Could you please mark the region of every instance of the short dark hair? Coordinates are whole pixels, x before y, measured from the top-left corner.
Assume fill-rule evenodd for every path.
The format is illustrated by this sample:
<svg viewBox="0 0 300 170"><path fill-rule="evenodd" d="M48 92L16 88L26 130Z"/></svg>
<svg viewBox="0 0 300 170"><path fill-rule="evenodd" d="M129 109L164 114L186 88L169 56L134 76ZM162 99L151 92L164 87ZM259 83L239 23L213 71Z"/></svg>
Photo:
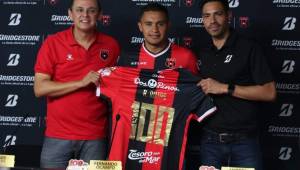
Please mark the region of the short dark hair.
<svg viewBox="0 0 300 170"><path fill-rule="evenodd" d="M145 6L141 8L139 15L139 22L143 16L145 12L152 11L156 11L164 13L166 17L167 21L169 21L169 15L168 11L166 7L158 3L150 3Z"/></svg>
<svg viewBox="0 0 300 170"><path fill-rule="evenodd" d="M101 5L100 0L96 0L99 12L100 11L102 10L102 6ZM69 9L72 9L73 3L74 5L74 0L70 0Z"/></svg>
<svg viewBox="0 0 300 170"><path fill-rule="evenodd" d="M200 6L199 6L201 11L202 11L205 4L211 2L220 2L222 5L226 13L227 12L229 11L229 5L228 0L202 0L204 1L200 2Z"/></svg>

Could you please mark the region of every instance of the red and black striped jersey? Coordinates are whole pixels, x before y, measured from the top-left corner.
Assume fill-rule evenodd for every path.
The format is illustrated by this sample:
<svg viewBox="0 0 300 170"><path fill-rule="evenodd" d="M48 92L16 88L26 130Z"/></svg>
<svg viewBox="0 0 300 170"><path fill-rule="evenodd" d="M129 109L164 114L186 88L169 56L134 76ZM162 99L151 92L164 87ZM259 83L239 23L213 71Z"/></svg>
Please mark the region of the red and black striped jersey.
<svg viewBox="0 0 300 170"><path fill-rule="evenodd" d="M117 66L121 66L132 67L144 69L150 69L161 70L166 69L183 68L187 69L195 74L195 75L198 74L197 59L195 55L188 49L177 45L170 42L166 48L158 54L154 54L147 50L144 44L144 43L139 47L135 47L139 50L134 51L132 50L127 50L126 52L122 52L118 60Z"/></svg>
<svg viewBox="0 0 300 170"><path fill-rule="evenodd" d="M124 169L131 170L181 170L183 164L187 132L188 126L191 118L196 118L199 122L216 110L212 100L202 92L202 90L195 84L200 80L190 72L184 69L170 69L158 71L143 69L119 67L112 67L101 71L101 82L97 90L98 96L103 95L111 100L113 116L112 128L114 127L111 149L109 155L109 160L120 160Z"/></svg>

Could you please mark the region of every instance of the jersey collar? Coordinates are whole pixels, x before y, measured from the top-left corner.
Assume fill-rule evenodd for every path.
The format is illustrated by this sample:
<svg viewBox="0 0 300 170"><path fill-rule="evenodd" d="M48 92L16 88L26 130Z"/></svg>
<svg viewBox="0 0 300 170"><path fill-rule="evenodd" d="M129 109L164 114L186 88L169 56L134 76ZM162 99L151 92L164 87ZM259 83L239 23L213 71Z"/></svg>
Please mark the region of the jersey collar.
<svg viewBox="0 0 300 170"><path fill-rule="evenodd" d="M167 47L163 50L160 52L156 54L151 53L149 50L147 50L146 46L145 48L145 44L143 41L142 46L143 50L149 55L155 58L156 58L162 55L167 52L170 48L172 43L169 41L169 43Z"/></svg>

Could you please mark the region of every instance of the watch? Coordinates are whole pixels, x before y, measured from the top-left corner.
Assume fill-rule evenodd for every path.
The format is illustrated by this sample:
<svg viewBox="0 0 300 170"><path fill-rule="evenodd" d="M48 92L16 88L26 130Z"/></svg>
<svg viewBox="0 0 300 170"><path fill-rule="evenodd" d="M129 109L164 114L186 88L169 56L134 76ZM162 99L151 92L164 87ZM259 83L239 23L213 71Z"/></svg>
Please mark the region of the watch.
<svg viewBox="0 0 300 170"><path fill-rule="evenodd" d="M235 85L233 84L228 84L228 90L227 94L231 96L232 96L233 93L235 89Z"/></svg>

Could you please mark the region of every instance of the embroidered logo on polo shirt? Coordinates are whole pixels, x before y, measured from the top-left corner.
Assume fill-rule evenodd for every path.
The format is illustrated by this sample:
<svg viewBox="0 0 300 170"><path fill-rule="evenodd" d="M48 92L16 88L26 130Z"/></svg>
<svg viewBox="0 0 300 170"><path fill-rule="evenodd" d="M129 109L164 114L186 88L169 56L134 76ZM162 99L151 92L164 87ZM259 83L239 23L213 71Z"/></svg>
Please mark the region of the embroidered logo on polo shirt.
<svg viewBox="0 0 300 170"><path fill-rule="evenodd" d="M103 60L107 60L107 59L109 56L109 50L100 50L100 58Z"/></svg>
<svg viewBox="0 0 300 170"><path fill-rule="evenodd" d="M175 68L176 63L176 59L174 58L167 58L165 64L168 68L172 69Z"/></svg>
<svg viewBox="0 0 300 170"><path fill-rule="evenodd" d="M233 55L227 55L225 60L224 63L230 63L231 59L232 59Z"/></svg>
<svg viewBox="0 0 300 170"><path fill-rule="evenodd" d="M66 59L68 61L73 61L74 59L72 55L73 54L67 54Z"/></svg>

